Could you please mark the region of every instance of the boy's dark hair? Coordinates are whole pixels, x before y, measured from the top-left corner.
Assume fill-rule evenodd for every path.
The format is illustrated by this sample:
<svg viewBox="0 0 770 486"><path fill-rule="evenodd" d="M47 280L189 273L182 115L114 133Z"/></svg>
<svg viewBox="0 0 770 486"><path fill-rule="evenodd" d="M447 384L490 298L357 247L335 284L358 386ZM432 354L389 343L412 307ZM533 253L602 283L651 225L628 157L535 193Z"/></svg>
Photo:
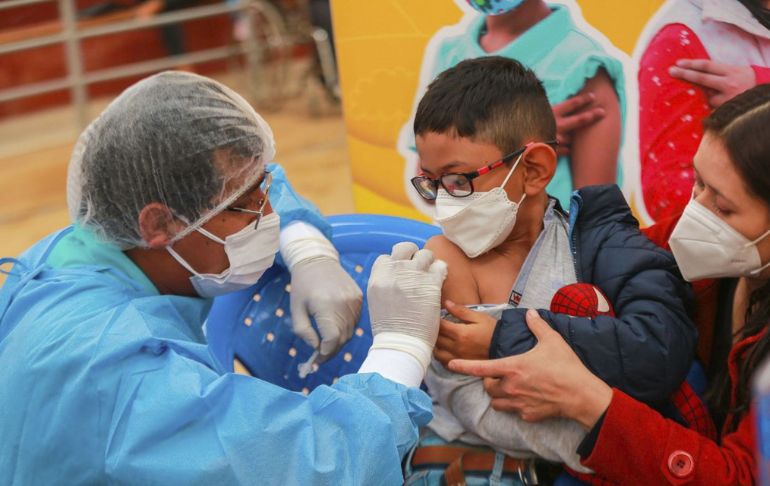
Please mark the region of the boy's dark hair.
<svg viewBox="0 0 770 486"><path fill-rule="evenodd" d="M517 61L497 56L466 60L443 72L430 84L417 109L414 124L415 136L432 132L439 133L453 133L458 136L493 144L505 154L515 151L530 140L545 142L556 139L556 125L552 110L543 86L534 73Z"/></svg>

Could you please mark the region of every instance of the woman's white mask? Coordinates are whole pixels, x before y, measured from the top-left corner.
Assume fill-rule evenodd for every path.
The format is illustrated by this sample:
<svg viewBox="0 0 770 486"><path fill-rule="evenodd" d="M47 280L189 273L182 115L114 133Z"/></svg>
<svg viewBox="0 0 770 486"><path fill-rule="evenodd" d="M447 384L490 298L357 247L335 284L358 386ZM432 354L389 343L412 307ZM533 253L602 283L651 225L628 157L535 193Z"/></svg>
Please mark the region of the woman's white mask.
<svg viewBox="0 0 770 486"><path fill-rule="evenodd" d="M487 192L475 192L469 196L460 198L452 196L442 188L438 189L435 211L435 220L441 227L444 235L461 249L470 258L474 258L496 247L509 236L515 225L518 211L527 194L523 194L521 200L517 202L510 201L504 188L521 160L523 154L518 158L501 185Z"/></svg>
<svg viewBox="0 0 770 486"><path fill-rule="evenodd" d="M273 265L276 254L279 250L280 226L280 218L275 212L261 218L257 230L252 223L223 240L201 227L195 230L212 240L223 245L231 266L220 274L201 274L197 272L175 251L170 246L166 249L180 264L193 274L190 278L192 285L201 297L210 298L247 288L255 284L264 273L268 269Z"/></svg>
<svg viewBox="0 0 770 486"><path fill-rule="evenodd" d="M770 265L770 261L763 266L756 245L770 234L770 230L758 238L752 241L741 234L693 198L686 207L669 240L670 246L682 274L687 281L694 281L709 278L756 276Z"/></svg>

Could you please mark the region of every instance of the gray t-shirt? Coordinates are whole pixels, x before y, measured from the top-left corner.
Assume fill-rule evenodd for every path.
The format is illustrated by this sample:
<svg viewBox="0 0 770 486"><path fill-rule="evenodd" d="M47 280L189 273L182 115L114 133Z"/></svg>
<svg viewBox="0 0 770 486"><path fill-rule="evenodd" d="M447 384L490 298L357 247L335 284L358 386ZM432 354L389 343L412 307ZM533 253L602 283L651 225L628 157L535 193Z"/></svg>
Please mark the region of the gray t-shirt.
<svg viewBox="0 0 770 486"><path fill-rule="evenodd" d="M540 457L555 462L563 462L576 471L591 472L580 464L576 449L587 433L578 423L565 419L550 419L535 423L529 423L510 413L494 411L491 407L491 399L484 389L481 379L450 372L434 359L429 368L425 380L434 402L434 419L427 426L446 441L458 440L469 444L487 446L516 458ZM562 287L577 282L568 236L568 223L563 215L554 209L553 200L544 216L544 228L526 259L512 290L510 302L502 304L485 304L470 307L499 319L504 310L515 307L548 309L554 294Z"/></svg>

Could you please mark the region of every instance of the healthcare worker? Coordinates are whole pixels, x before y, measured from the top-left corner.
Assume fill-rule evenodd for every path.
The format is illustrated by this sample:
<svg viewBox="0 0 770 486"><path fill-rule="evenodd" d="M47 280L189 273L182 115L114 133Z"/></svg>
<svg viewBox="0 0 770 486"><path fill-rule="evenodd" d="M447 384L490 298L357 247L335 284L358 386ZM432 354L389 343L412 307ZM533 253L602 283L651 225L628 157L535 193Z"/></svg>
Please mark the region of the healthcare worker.
<svg viewBox="0 0 770 486"><path fill-rule="evenodd" d="M369 307L374 343L360 372L305 396L247 376L226 373L207 348L202 328L214 296L253 285L272 263L280 245L293 275L293 299L300 295L302 305L338 329L325 351L330 353L348 336L347 321L359 308L339 271L335 253L316 231L303 226L285 246L271 202L276 203L285 219L303 218L318 223L317 215L291 191L280 170L264 171L275 150L270 128L241 97L216 81L186 73L164 73L145 79L125 91L84 131L75 149L68 176L68 202L75 224L40 241L17 259L0 260L7 277L0 298L0 484L400 484L402 459L417 439L417 429L431 419L430 399L418 389L437 337L440 290L447 268L427 251L402 243L377 261L370 276ZM335 301L335 291L349 298Z"/></svg>

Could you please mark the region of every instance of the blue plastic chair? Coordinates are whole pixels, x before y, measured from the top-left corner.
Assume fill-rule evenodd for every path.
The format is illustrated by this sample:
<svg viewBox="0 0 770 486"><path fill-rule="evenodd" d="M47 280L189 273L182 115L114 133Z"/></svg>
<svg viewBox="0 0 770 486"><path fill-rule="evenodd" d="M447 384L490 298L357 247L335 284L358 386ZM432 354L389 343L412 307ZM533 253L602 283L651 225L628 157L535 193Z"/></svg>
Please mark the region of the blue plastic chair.
<svg viewBox="0 0 770 486"><path fill-rule="evenodd" d="M290 273L285 269L274 265L254 287L216 299L207 320L207 336L211 351L227 370L233 370L233 361L236 357L252 375L290 390L308 392L320 385L330 385L340 376L357 372L367 353L372 341L366 298L363 304L361 316L352 338L337 355L320 366L317 371L303 379L299 377L298 366L308 360L314 350L292 333L290 307ZM339 252L342 266L353 278L365 294L372 264L379 255L390 252L393 245L402 241L411 241L422 247L428 238L439 233L439 227L403 218L377 215L354 214L333 216L328 219L333 228L333 243Z"/></svg>

